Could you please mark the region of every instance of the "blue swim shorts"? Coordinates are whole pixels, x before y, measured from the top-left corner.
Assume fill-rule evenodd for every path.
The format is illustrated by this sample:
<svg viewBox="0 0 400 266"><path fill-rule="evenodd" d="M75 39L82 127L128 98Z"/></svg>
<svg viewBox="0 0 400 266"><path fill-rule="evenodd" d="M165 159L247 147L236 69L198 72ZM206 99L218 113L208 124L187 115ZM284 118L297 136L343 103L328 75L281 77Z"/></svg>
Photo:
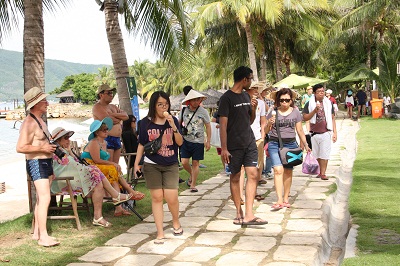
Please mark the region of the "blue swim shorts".
<svg viewBox="0 0 400 266"><path fill-rule="evenodd" d="M204 160L204 144L202 143L194 143L184 140L184 141L180 148L180 157L183 158L192 158L192 160Z"/></svg>
<svg viewBox="0 0 400 266"><path fill-rule="evenodd" d="M109 149L116 150L121 149L121 138L119 137L112 136L108 136L108 137L104 139L107 141L107 149Z"/></svg>
<svg viewBox="0 0 400 266"><path fill-rule="evenodd" d="M53 175L52 159L50 158L46 158L48 159L36 159L26 160L26 169L27 173L31 176L32 181L36 181L40 179L47 179L50 177L49 176Z"/></svg>

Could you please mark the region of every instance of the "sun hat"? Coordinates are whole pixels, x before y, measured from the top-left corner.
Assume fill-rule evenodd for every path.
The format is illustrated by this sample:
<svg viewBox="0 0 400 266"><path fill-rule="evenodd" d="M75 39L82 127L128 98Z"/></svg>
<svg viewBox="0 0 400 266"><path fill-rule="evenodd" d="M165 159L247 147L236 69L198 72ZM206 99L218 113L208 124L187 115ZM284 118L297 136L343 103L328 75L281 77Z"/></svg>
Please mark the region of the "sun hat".
<svg viewBox="0 0 400 266"><path fill-rule="evenodd" d="M95 134L94 133L100 128L103 123L107 125L108 130L111 130L113 126L113 122L111 118L109 117L107 117L100 121L98 120L94 120L90 126L90 133L88 137L88 139L89 141L93 139L95 136Z"/></svg>
<svg viewBox="0 0 400 266"><path fill-rule="evenodd" d="M68 131L61 127L58 127L54 129L51 134L53 140L57 140L62 137L66 135L68 135L70 137L76 132L72 131Z"/></svg>
<svg viewBox="0 0 400 266"><path fill-rule="evenodd" d="M329 90L326 90L326 94L332 94L332 90L331 89L327 89Z"/></svg>
<svg viewBox="0 0 400 266"><path fill-rule="evenodd" d="M203 98L202 101L206 99L207 97L204 95L198 92L193 89L189 91L189 92L186 96L182 102L183 103L184 103L190 100L198 98Z"/></svg>
<svg viewBox="0 0 400 266"><path fill-rule="evenodd" d="M254 80L249 88L250 89L257 89L258 93L261 94L264 90L268 89L267 86L266 81L257 81L256 83Z"/></svg>
<svg viewBox="0 0 400 266"><path fill-rule="evenodd" d="M48 96L48 94L45 94L40 88L36 87L33 87L27 91L24 95L24 99L26 103L26 109L29 110L39 102Z"/></svg>
<svg viewBox="0 0 400 266"><path fill-rule="evenodd" d="M112 88L107 84L104 84L100 85L96 92L97 95L104 91L116 90L115 89L117 88Z"/></svg>
<svg viewBox="0 0 400 266"><path fill-rule="evenodd" d="M291 90L287 84L281 84L279 87L279 89L275 91L273 91L269 94L269 98L272 100L276 101L276 96L277 92L284 88L289 89L292 91L292 99L296 99L298 96L297 92L292 89Z"/></svg>

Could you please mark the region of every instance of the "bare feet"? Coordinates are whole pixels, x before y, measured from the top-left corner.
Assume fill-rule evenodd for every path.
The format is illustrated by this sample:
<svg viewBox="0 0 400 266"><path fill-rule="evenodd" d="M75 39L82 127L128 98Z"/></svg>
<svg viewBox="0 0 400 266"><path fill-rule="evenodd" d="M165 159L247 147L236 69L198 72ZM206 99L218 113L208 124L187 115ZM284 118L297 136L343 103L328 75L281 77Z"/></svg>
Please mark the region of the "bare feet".
<svg viewBox="0 0 400 266"><path fill-rule="evenodd" d="M53 237L48 236L45 238L39 239L38 241L38 245L45 247L52 247L57 246L61 243L60 242L55 240Z"/></svg>

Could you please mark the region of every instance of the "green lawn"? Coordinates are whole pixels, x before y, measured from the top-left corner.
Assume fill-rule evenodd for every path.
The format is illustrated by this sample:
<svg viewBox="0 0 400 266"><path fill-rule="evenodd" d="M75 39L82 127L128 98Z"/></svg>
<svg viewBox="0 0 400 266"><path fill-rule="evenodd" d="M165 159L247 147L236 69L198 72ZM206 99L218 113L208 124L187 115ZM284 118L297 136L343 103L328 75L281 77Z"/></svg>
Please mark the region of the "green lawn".
<svg viewBox="0 0 400 266"><path fill-rule="evenodd" d="M357 257L344 260L343 265L400 265L400 207L398 202L400 187L400 162L399 158L400 150L400 120L362 118L360 123L361 127L357 135L358 145L358 150L356 159L353 170L353 182L350 197L350 211L353 223L359 225L357 240Z"/></svg>
<svg viewBox="0 0 400 266"><path fill-rule="evenodd" d="M31 240L30 232L31 228L32 215L28 214L15 220L0 224L0 264L3 265L3 261L9 260L8 265L42 265L66 265L72 262L78 262L78 258L96 247L101 246L110 239L125 232L131 227L141 222L135 215L128 217L113 217L114 208L112 204L107 203L103 205L103 215L107 219L114 225L110 228L106 228L96 227L91 225L91 220L86 213L79 211L82 227L81 231L76 230L76 226L74 220L48 220L48 229L50 234L61 241L61 245L54 248L49 248L39 247L35 241ZM200 169L200 173L198 179L198 184L218 174L222 169L222 165L218 156L215 148L211 148L211 150L205 154L205 160L201 162L208 167ZM142 182L137 186L137 190L146 193L145 199L138 201L136 210L145 218L151 213L151 203L149 193ZM181 170L180 175L183 179L187 179L188 175L185 170ZM187 185L183 182L180 186L180 191L187 189Z"/></svg>

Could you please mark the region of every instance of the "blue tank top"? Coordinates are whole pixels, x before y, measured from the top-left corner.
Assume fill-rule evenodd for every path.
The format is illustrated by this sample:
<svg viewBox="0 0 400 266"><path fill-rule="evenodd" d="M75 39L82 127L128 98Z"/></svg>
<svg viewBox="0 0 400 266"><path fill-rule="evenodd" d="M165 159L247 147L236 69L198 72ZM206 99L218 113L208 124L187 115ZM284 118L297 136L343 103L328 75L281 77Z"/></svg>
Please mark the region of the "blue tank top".
<svg viewBox="0 0 400 266"><path fill-rule="evenodd" d="M101 149L100 150L100 159L105 160L107 161L110 157L110 154L108 152ZM84 159L91 159L92 161L92 158L89 152L85 151L83 151L81 155L81 158ZM85 147L86 148L87 144Z"/></svg>

